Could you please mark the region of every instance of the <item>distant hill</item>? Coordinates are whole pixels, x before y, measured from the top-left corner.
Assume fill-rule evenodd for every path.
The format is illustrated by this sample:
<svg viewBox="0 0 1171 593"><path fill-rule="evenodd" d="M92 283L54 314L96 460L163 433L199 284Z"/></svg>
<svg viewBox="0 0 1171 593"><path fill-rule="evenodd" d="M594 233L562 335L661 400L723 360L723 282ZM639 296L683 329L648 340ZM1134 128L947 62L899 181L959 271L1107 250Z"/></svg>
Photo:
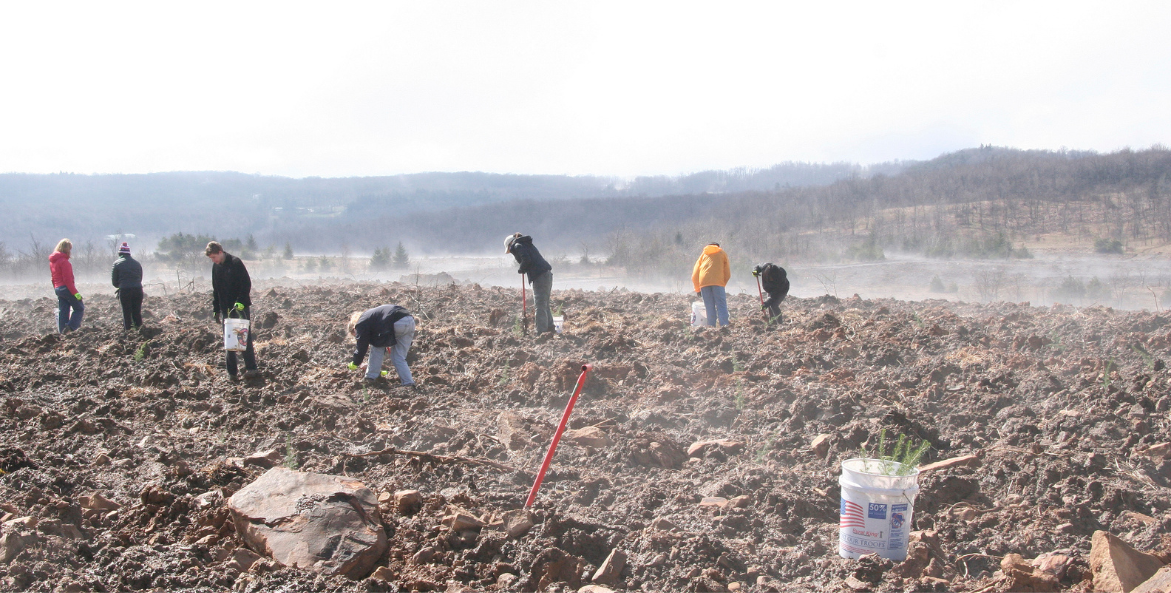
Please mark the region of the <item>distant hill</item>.
<svg viewBox="0 0 1171 593"><path fill-rule="evenodd" d="M1028 256L1027 244L1043 247L1045 235L1092 250L1099 242L1114 251L1132 251L1171 243L1171 150L1160 147L1106 154L1059 151L1027 151L987 146L948 154L928 162L908 164L892 174L852 175L829 184L737 192L613 198L609 197L553 201L519 200L401 216L391 212L365 220L305 221L288 235L318 242L314 248L327 251L344 242L359 250L368 245L391 245L400 240L417 253L495 252L502 236L514 230L532 234L544 250L574 257L582 251L610 257L612 262L638 271L690 265L698 248L708 241L720 241L741 258L826 261L882 259L884 253L898 251L935 257L995 258Z"/></svg>
<svg viewBox="0 0 1171 593"><path fill-rule="evenodd" d="M605 197L609 198L690 193L721 193L827 184L851 176L868 175L871 169L848 163L820 164L786 163L759 170L708 171L676 177L641 177L631 180L600 176L510 175L469 172L416 174L375 177L298 179L227 172L176 172L137 175L27 174L0 174L0 206L6 215L0 219L0 241L15 249L34 236L41 242L54 242L63 235L83 241L121 232L135 234L151 243L174 232L203 233L220 237L255 235L261 243L279 238L301 249L323 244L318 238L300 236L296 230L329 223L360 224L373 218L472 207L517 200L547 201ZM901 169L907 163L889 163L873 169L884 171Z"/></svg>

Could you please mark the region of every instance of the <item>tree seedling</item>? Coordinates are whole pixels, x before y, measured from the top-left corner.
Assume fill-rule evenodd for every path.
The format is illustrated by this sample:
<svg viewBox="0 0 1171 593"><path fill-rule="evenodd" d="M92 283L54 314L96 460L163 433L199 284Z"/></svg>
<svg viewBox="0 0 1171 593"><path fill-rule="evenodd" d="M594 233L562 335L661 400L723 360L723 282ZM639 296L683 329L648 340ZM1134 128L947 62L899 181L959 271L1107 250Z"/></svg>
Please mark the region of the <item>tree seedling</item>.
<svg viewBox="0 0 1171 593"><path fill-rule="evenodd" d="M877 448L868 452L864 442L861 448L861 457L863 461L863 471L870 473L892 476L905 476L910 474L919 464L923 456L930 446L926 441L922 441L916 446L905 435L900 434L892 451L888 454L886 450L886 428L880 432Z"/></svg>

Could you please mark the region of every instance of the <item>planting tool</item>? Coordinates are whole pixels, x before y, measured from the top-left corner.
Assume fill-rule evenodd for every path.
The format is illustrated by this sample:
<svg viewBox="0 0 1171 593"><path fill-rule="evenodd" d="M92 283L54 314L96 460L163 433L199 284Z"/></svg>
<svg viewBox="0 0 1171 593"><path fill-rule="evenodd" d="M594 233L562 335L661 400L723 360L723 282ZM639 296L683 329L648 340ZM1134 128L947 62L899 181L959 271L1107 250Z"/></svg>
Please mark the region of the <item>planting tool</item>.
<svg viewBox="0 0 1171 593"><path fill-rule="evenodd" d="M524 508L527 509L531 507L539 491L541 484L557 448L560 439L564 431L577 399L584 385L588 372L592 370L592 364L582 364L581 373L578 379L573 393L567 404L559 425L554 435L547 453L544 458L542 465L528 496Z"/></svg>
<svg viewBox="0 0 1171 593"><path fill-rule="evenodd" d="M527 299L525 281L525 274L521 273L522 289L522 329L523 335L527 336Z"/></svg>

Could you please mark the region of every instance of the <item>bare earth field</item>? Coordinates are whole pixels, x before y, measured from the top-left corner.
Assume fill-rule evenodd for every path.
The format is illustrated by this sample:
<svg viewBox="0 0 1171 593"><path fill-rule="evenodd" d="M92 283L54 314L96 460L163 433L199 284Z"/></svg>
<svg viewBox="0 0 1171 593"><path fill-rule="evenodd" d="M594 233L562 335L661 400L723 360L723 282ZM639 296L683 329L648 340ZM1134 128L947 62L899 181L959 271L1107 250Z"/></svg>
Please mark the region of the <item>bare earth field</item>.
<svg viewBox="0 0 1171 593"><path fill-rule="evenodd" d="M1092 590L1091 535L1102 529L1167 563L1171 553L1171 399L1171 314L1109 309L823 297L789 299L781 327L765 327L754 294L731 296L732 329L692 331L683 316L693 296L615 291L554 290L567 318L564 335L536 338L515 333L517 288L326 282L254 291L257 351L263 379L239 384L228 382L206 292L148 296L146 329L123 333L116 301L105 295L90 295L83 330L59 337L51 324L55 301L43 297L0 301L0 586L4 590L105 591L172 589L259 591L575 591L585 586L614 549L626 555L626 565L601 583L615 591ZM418 489L422 505L401 505L393 495L379 497L379 519L390 543L375 579L324 576L245 553L224 501L275 465L357 479L378 495ZM908 561L844 560L837 555L840 463L875 442L882 428L931 443L925 463L971 456L921 475ZM366 386L345 365L351 345L342 325L349 312L385 303L404 304L420 321L410 362L423 391ZM532 530L511 535L500 524L505 513L520 508L583 362L595 365L564 439L536 504ZM1037 560L1035 572L1013 568L1011 553ZM394 447L433 455L357 455ZM456 529L451 518L460 514L477 519Z"/></svg>

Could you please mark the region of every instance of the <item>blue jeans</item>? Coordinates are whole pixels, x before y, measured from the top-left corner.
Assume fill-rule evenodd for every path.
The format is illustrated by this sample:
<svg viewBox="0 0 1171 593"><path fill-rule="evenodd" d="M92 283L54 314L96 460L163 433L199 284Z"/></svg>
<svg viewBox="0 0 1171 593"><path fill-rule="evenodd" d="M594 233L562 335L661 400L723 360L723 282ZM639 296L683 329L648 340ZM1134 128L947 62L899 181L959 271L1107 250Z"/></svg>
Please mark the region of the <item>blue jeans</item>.
<svg viewBox="0 0 1171 593"><path fill-rule="evenodd" d="M721 286L705 286L701 288L701 295L703 299L706 311L707 319L707 325L712 326L716 326L717 314L720 326L728 326L729 322L725 287Z"/></svg>
<svg viewBox="0 0 1171 593"><path fill-rule="evenodd" d="M413 317L407 316L394 323L395 344L389 348L391 361L403 385L413 385L414 382L405 358L413 341L415 330L415 321ZM370 353L366 377L372 379L379 378L385 354L388 348L372 347Z"/></svg>
<svg viewBox="0 0 1171 593"><path fill-rule="evenodd" d="M538 334L546 332L553 332L554 329L550 307L550 299L552 284L552 272L546 272L532 279L532 289L534 301L534 309L536 330Z"/></svg>
<svg viewBox="0 0 1171 593"><path fill-rule="evenodd" d="M54 288L59 301L58 326L59 332L64 333L66 329L75 330L79 329L84 315L84 305L82 301L78 299L64 286Z"/></svg>

